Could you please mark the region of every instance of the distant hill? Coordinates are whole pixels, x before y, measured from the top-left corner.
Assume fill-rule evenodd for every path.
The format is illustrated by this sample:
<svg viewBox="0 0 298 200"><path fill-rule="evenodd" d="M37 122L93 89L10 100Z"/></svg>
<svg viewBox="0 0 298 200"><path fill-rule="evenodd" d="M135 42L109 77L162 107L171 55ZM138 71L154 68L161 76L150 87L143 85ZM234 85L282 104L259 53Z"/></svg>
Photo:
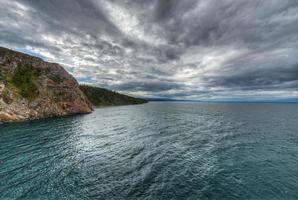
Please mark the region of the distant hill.
<svg viewBox="0 0 298 200"><path fill-rule="evenodd" d="M163 98L146 98L147 101L156 102L154 101L161 102L202 102L199 100L191 100L179 99Z"/></svg>
<svg viewBox="0 0 298 200"><path fill-rule="evenodd" d="M125 95L115 92L105 89L88 85L80 85L80 89L81 89L93 106L108 106L123 105L142 104L147 102L146 100Z"/></svg>

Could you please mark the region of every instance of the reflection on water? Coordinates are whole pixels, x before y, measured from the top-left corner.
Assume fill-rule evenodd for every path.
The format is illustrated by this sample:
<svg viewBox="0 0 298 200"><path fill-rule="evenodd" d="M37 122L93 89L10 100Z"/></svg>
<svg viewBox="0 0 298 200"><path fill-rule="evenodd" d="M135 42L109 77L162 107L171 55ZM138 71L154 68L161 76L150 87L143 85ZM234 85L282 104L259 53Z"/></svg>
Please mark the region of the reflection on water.
<svg viewBox="0 0 298 200"><path fill-rule="evenodd" d="M155 199L297 199L298 157L298 104L239 104L177 103L158 102L141 105L101 108L91 114L21 123L0 125L0 199Z"/></svg>

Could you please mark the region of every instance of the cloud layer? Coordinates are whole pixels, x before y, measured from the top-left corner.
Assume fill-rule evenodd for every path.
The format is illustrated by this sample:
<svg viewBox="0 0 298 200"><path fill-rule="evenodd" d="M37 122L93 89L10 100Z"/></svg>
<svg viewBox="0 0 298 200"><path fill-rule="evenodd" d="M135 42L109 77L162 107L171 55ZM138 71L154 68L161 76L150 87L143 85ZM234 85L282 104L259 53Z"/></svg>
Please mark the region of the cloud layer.
<svg viewBox="0 0 298 200"><path fill-rule="evenodd" d="M38 1L34 0L0 0L0 45L39 56L47 60L60 63L80 81L138 96L204 100L293 98L298 96L298 2L291 0L219 0L141 0L137 1L129 0L56 0Z"/></svg>

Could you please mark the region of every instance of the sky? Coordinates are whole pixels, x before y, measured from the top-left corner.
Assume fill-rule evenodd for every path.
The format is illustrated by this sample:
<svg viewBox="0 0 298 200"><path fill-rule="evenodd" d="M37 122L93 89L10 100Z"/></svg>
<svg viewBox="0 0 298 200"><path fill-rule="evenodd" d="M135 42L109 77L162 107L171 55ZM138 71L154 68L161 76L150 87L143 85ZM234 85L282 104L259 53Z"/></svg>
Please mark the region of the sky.
<svg viewBox="0 0 298 200"><path fill-rule="evenodd" d="M211 101L215 100L261 100L298 99L298 1L292 0L134 0L0 0L0 46L6 47L40 57L47 61L59 63L80 82L102 87L128 94L141 97L147 97Z"/></svg>

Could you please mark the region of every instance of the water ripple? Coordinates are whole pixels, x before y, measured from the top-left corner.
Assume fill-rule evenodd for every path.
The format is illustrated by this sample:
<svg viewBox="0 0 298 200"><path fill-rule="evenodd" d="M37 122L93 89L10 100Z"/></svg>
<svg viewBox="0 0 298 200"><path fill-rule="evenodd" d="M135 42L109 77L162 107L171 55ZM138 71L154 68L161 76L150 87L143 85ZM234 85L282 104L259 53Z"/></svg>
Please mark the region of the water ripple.
<svg viewBox="0 0 298 200"><path fill-rule="evenodd" d="M284 199L298 199L297 187L298 171L298 127L297 123L298 115L298 104L228 104L186 103L167 103L163 102L132 106L111 107L100 109L89 115L83 115L21 123L0 125L0 199L136 199L154 200L159 199Z"/></svg>

